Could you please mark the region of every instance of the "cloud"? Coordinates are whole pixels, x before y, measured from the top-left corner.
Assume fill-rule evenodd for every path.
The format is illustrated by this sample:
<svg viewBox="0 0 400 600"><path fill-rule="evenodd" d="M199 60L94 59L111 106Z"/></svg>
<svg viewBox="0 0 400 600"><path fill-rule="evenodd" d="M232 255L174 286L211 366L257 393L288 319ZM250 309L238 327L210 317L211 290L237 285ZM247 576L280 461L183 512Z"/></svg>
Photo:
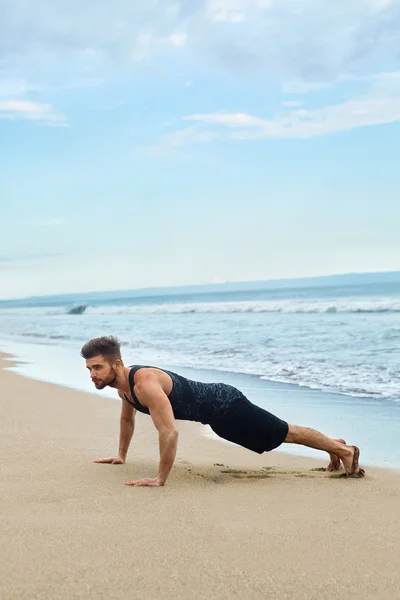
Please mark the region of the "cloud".
<svg viewBox="0 0 400 600"><path fill-rule="evenodd" d="M194 121L198 126L173 133L169 139L178 141L177 145L199 141L207 141L218 138L239 140L250 139L309 138L337 133L368 126L392 123L400 121L400 72L385 74L372 78L368 91L364 94L341 103L308 110L304 109L290 109L285 112L278 113L269 118L256 116L241 112L235 113L221 112L215 113L195 114L184 117L184 121ZM217 129L203 131L203 125L208 127L213 126Z"/></svg>
<svg viewBox="0 0 400 600"><path fill-rule="evenodd" d="M165 43L178 48L181 47L185 46L187 42L187 35L186 33L182 33L180 34L173 34L169 36L163 38L159 38L161 43Z"/></svg>
<svg viewBox="0 0 400 600"><path fill-rule="evenodd" d="M307 94L313 92L327 89L336 86L340 83L354 79L354 77L342 77L326 81L308 81L297 79L288 80L283 82L281 86L281 92L284 94Z"/></svg>
<svg viewBox="0 0 400 600"><path fill-rule="evenodd" d="M39 3L25 0L0 0L0 118L28 120L47 125L67 125L67 118L47 103L38 102L38 92L70 89L87 85L95 85L148 68L163 75L170 69L175 73L182 65L181 57L205 65L210 75L228 72L244 82L254 74L260 74L281 86L282 94L309 93L369 77L374 73L400 69L400 2L396 0L361 0L326 2L319 0L176 0L172 3L161 0L117 0L113 3L102 0L43 0ZM307 131L327 131L330 119L341 121L336 130L348 128L346 114L352 113L363 99L358 97L341 108L333 106L305 113L290 111L270 117L239 113L243 123L219 123L220 127L239 129L246 136L246 126L250 135L257 128L261 135L298 135L306 130L304 121L315 123ZM170 141L180 144L186 140L206 141L226 134L198 129L204 121L197 121L196 126L174 134ZM368 111L371 123L381 122L376 113L383 109L383 101L375 109L369 104L359 109ZM389 118L395 118L397 100L391 100ZM282 106L287 109L299 107L286 102ZM194 75L188 72L186 87ZM109 108L106 102L100 106Z"/></svg>
<svg viewBox="0 0 400 600"><path fill-rule="evenodd" d="M368 83L379 80L385 80L396 79L400 76L398 71L385 73L387 72L384 71L380 73L372 73L365 75L350 77L352 76L342 76L330 81L310 81L294 80L284 81L281 85L281 94L307 94L312 92L324 90L335 87L339 87L341 84L352 83ZM284 102L288 106L290 101Z"/></svg>
<svg viewBox="0 0 400 600"><path fill-rule="evenodd" d="M384 9L391 4L397 1L398 0L371 0L370 4L371 6L371 10L374 12L378 12Z"/></svg>
<svg viewBox="0 0 400 600"><path fill-rule="evenodd" d="M39 3L25 0L0 0L0 52L4 73L23 79L33 72L41 75L46 74L63 81L68 77L76 78L76 72L107 71L111 78L116 71L164 54L166 44L182 51L188 47L214 70L228 69L240 73L246 78L251 72L261 72L269 76L277 75L286 81L329 82L345 75L352 77L370 71L398 68L400 60L400 2L396 0L361 0L326 2L319 0L176 0L172 3L161 0L117 0L113 3L102 0L43 0Z"/></svg>
<svg viewBox="0 0 400 600"><path fill-rule="evenodd" d="M253 0L216 0L210 3L209 14L215 21L213 28L208 28L207 53L211 58L231 70L242 72L244 77L256 72L300 82L312 82L314 87L334 81L344 76L353 77L372 70L377 71L384 68L397 69L400 63L399 49L400 45L400 3L396 1L361 0L330 2L318 0L277 0L264 2ZM242 23L231 23L239 18Z"/></svg>
<svg viewBox="0 0 400 600"><path fill-rule="evenodd" d="M180 15L180 2L175 6L160 0L116 0L115 4L104 0L87 0L83 3L79 0L41 0L40 3L26 0L0 0L0 55L6 58L3 68L11 67L11 72L20 71L27 72L31 69L40 73L51 73L53 78L60 70L60 59L64 59L63 65L68 73L100 68L126 65L135 61L145 60L154 48L162 53L162 46L166 44L179 48L185 46L187 39L187 33L184 28L185 22Z"/></svg>
<svg viewBox="0 0 400 600"><path fill-rule="evenodd" d="M0 266L3 267L13 266L17 263L24 263L41 259L45 259L63 256L63 253L34 253L32 254L27 254L5 255L0 255Z"/></svg>
<svg viewBox="0 0 400 600"><path fill-rule="evenodd" d="M65 116L61 114L54 113L50 105L28 101L29 100L4 100L0 102L0 119L18 120L31 120L40 122L45 125L51 125L66 126L67 120Z"/></svg>
<svg viewBox="0 0 400 600"><path fill-rule="evenodd" d="M284 101L281 103L283 107L299 107L304 105L304 102L300 101Z"/></svg>
<svg viewBox="0 0 400 600"><path fill-rule="evenodd" d="M33 223L38 226L43 226L47 227L58 226L64 225L66 223L65 219L59 218L47 218L45 219L34 219Z"/></svg>
<svg viewBox="0 0 400 600"><path fill-rule="evenodd" d="M184 117L184 120L202 122L210 124L224 125L225 126L234 128L248 126L259 126L264 123L264 119L241 113L230 114L226 113L219 113L215 114L196 114Z"/></svg>
<svg viewBox="0 0 400 600"><path fill-rule="evenodd" d="M246 20L252 13L264 11L271 8L276 0L209 0L206 2L207 10L207 14L211 21L218 22L240 23Z"/></svg>

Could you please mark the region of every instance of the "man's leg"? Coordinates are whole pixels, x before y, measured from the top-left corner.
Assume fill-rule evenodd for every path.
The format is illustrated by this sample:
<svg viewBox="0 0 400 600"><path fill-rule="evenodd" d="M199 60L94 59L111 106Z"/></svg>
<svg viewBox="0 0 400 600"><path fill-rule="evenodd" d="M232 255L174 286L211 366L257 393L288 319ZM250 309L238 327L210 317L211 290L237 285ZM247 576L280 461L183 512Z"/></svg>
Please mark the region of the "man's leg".
<svg viewBox="0 0 400 600"><path fill-rule="evenodd" d="M341 470L341 462L339 456L333 453L329 453L330 458L330 462L327 468L323 470L328 472L332 472ZM345 440L341 439L336 439L335 441L339 442L345 445L347 445L346 444Z"/></svg>
<svg viewBox="0 0 400 600"><path fill-rule="evenodd" d="M354 446L348 446L341 440L330 438L319 432L313 429L296 425L289 425L289 429L288 434L285 440L286 443L292 443L301 445L327 452L331 455L336 455L343 463L347 475L357 476L360 477L364 475L364 471L358 465L359 449Z"/></svg>

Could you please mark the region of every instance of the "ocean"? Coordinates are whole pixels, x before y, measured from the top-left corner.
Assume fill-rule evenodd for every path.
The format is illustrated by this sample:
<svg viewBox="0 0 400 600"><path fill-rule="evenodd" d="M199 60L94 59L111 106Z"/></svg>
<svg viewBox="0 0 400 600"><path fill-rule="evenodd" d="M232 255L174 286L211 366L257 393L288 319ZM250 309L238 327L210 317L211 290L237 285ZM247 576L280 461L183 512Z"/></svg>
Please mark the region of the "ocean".
<svg viewBox="0 0 400 600"><path fill-rule="evenodd" d="M125 362L173 368L202 380L225 381L236 384L258 404L293 422L295 416L299 424L332 428L337 425L336 435L343 435L338 426L346 422L344 411L351 413L352 419L364 424L363 437L367 428L369 463L400 467L400 452L397 440L400 430L400 275L385 282L384 274L373 282L360 282L350 277L340 284L325 282L292 285L254 284L247 289L203 288L174 293L173 289L148 293L139 291L52 297L0 302L0 349L14 354L26 363L15 368L26 375L92 391L79 355L79 349L88 339L102 335L116 335L122 343ZM386 450L375 452L371 429L374 422ZM355 430L347 425L350 435Z"/></svg>

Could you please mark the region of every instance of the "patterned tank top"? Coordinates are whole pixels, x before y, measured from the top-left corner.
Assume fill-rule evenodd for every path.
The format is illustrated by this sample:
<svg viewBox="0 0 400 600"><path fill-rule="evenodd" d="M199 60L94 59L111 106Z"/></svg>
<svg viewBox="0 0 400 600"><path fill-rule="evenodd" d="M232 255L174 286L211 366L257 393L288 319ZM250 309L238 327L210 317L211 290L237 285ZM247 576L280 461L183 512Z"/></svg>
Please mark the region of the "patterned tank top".
<svg viewBox="0 0 400 600"><path fill-rule="evenodd" d="M225 418L229 416L230 410L238 400L246 400L245 396L237 389L230 385L223 383L204 383L191 380L168 370L162 369L158 369L170 375L173 384L171 392L168 397L169 398L175 419L182 420L196 421L204 424L208 424L220 418ZM129 374L129 381L131 394L133 402L125 395L126 401L134 407L138 411L149 415L149 409L141 404L134 392L134 376L137 371L142 368L159 368L139 365L132 365Z"/></svg>

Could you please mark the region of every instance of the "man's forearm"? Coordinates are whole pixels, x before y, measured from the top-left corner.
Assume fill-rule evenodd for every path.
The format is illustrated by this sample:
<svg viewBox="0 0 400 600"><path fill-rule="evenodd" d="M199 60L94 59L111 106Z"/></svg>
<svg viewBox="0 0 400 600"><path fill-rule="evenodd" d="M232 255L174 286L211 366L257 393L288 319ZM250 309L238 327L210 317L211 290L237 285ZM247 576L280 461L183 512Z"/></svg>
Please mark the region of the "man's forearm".
<svg viewBox="0 0 400 600"><path fill-rule="evenodd" d="M160 485L164 485L168 477L173 466L177 451L178 437L178 431L166 431L159 433L160 460L158 478Z"/></svg>
<svg viewBox="0 0 400 600"><path fill-rule="evenodd" d="M125 460L127 454L132 437L133 436L135 423L134 420L121 418L120 421L120 429L119 452L119 456Z"/></svg>

